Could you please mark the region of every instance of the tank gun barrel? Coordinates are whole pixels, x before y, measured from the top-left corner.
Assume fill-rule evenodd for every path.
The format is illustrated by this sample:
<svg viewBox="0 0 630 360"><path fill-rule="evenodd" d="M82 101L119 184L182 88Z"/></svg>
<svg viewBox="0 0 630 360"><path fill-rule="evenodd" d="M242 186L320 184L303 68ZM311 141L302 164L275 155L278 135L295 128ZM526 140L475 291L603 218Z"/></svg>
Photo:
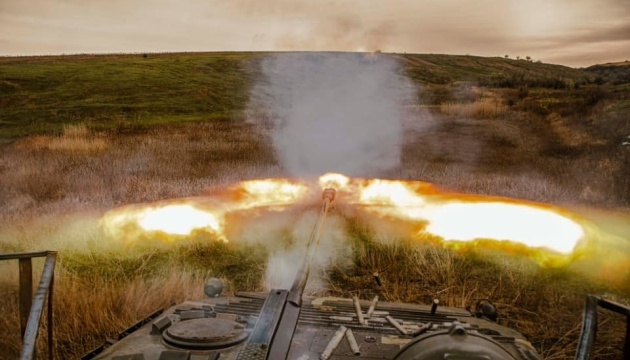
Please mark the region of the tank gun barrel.
<svg viewBox="0 0 630 360"><path fill-rule="evenodd" d="M257 321L247 343L238 354L237 359L286 359L290 348L300 314L302 303L302 296L308 280L313 255L318 244L329 208L335 197L336 193L335 189L327 188L322 192L322 205L317 219L308 241L305 257L290 290L281 290L275 289L271 290L264 304Z"/></svg>
<svg viewBox="0 0 630 360"><path fill-rule="evenodd" d="M301 306L302 297L310 272L310 267L313 255L317 247L331 202L335 199L336 192L333 188L328 188L323 191L322 198L323 201L317 221L312 231L307 244L307 251L305 260L297 274L289 293L287 300L296 306Z"/></svg>

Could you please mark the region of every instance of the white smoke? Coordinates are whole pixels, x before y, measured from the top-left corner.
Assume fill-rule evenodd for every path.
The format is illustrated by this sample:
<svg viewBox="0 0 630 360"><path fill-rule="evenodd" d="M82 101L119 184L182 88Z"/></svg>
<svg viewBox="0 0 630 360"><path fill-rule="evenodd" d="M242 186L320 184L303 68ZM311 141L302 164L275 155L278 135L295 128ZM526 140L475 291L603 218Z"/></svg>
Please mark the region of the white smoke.
<svg viewBox="0 0 630 360"><path fill-rule="evenodd" d="M415 89L400 73L399 64L394 58L382 55L335 53L325 53L309 54L274 54L260 61L263 80L253 87L249 110L253 121L260 122L263 117L270 121L272 141L280 161L286 171L295 176L315 176L328 172L338 172L352 176L377 176L396 169L400 163L401 145L403 141L403 104L407 98L415 95Z"/></svg>
<svg viewBox="0 0 630 360"><path fill-rule="evenodd" d="M265 239L264 243L270 253L263 284L266 289L282 288L286 289L290 288L301 266L305 260L309 238L318 218L317 208L310 211L268 214L260 218L257 222L249 223L246 229L239 235L238 240L253 243L259 242L263 233ZM343 267L347 266L351 251L344 232L343 220L339 217L329 214L318 244L313 254L306 292L312 294L319 293L327 287L317 274L333 265Z"/></svg>
<svg viewBox="0 0 630 360"><path fill-rule="evenodd" d="M417 95L415 87L403 76L399 62L391 56L370 54L344 53L293 53L271 55L260 61L261 80L251 89L249 109L249 120L260 125L261 132L268 131L278 158L285 171L291 175L301 177L318 176L327 172L337 172L356 177L376 177L393 173L399 169L404 130L416 127L402 121L408 115L403 106ZM306 253L306 243L317 218L317 212L307 212L281 219L267 219L260 225L275 235L274 239L281 238L282 229L290 229L289 241L267 242L270 252L264 283L266 288L290 288ZM346 266L351 257L342 218L329 217L312 262L307 292L318 293L326 288L325 281L317 275L333 266ZM251 232L258 239L263 232L259 229Z"/></svg>

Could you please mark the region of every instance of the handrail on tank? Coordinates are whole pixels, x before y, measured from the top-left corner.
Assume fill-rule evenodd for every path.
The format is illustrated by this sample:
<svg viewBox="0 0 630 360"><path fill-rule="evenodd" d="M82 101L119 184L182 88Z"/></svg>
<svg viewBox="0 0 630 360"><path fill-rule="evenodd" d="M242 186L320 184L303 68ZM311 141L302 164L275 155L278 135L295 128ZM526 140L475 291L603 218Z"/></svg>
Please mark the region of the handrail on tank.
<svg viewBox="0 0 630 360"><path fill-rule="evenodd" d="M47 322L48 328L48 358L53 360L53 295L54 273L57 251L45 251L41 252L36 252L5 254L0 254L0 261L9 260L19 260L19 303L20 325L23 342L20 360L30 360L35 358L36 343L44 307L46 300L48 294ZM46 257L39 284L33 298L32 273L32 259L39 257Z"/></svg>
<svg viewBox="0 0 630 360"><path fill-rule="evenodd" d="M598 306L622 315L626 315L626 334L624 347L623 351L624 355L623 359L630 359L630 307L595 296L589 295L586 300L586 304L584 310L582 327L575 359L578 360L589 360L591 350L597 331L597 327L598 319L597 314Z"/></svg>

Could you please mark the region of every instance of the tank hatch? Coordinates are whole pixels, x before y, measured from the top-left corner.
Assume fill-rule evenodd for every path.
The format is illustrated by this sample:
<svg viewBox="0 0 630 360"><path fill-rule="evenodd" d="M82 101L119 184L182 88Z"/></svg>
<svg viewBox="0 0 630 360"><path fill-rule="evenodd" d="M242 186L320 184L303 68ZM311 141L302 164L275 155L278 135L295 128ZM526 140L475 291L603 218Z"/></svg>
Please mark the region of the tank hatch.
<svg viewBox="0 0 630 360"><path fill-rule="evenodd" d="M163 340L170 345L180 348L195 350L213 350L232 346L241 342L247 338L248 334L243 325L227 319L215 318L198 318L175 323L162 333Z"/></svg>

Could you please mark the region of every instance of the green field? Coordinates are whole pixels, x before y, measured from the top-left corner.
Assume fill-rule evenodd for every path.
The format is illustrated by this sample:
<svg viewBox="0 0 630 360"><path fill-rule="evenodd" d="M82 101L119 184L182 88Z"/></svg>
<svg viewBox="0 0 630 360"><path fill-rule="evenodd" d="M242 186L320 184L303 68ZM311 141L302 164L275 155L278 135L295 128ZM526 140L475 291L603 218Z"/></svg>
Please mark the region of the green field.
<svg viewBox="0 0 630 360"><path fill-rule="evenodd" d="M188 53L172 54L94 55L0 58L0 144L27 135L59 132L66 123L85 123L96 129L116 129L172 123L204 121L225 121L242 119L242 113L247 103L249 86L258 78L257 63L265 54L245 53ZM453 100L451 88L454 84L465 82L491 87L508 88L547 88L574 91L581 86L597 81L597 75L583 70L556 65L509 59L443 55L390 55L403 61L405 74L417 84L427 85L433 95L418 99L421 104L436 104Z"/></svg>
<svg viewBox="0 0 630 360"><path fill-rule="evenodd" d="M55 132L60 130L64 124L81 122L98 129L115 129L132 126L146 126L169 123L200 121L225 121L240 117L247 102L250 77L246 62L254 56L247 54L188 54L152 55L145 58L141 55L21 58L0 58L0 141L6 141L30 134Z"/></svg>
<svg viewBox="0 0 630 360"><path fill-rule="evenodd" d="M223 279L228 290L263 291L262 279L272 247L298 243L293 227L303 209L282 217L252 217L252 224L288 222L273 235L254 233L262 242L218 242L214 235L201 232L182 242L167 242L148 236L138 243L125 244L107 236L98 224L104 212L118 206L194 196L244 180L288 176L271 143L269 129L248 122L249 91L256 82L263 81L260 62L268 53L177 53L169 54L90 55L0 58L0 253L50 249L60 251L55 283L57 358L76 358L160 307L202 296L202 282L213 275ZM384 301L426 302L438 295L446 306L466 307L479 298L492 298L499 308L503 323L525 334L545 359L572 358L579 335L584 294L595 293L626 302L630 296L630 249L622 239L630 227L630 146L621 145L630 135L630 84L625 79L627 64L609 64L583 69L511 59L425 54L383 54L400 60L401 70L418 88L418 97L409 101L404 108L418 118L432 118L431 126L406 131L401 145L400 168L386 175L391 178L426 181L457 192L518 198L570 207L603 229L588 255L566 268L546 269L527 258L490 250L460 250L433 246L430 241L387 235L372 218L334 216L326 225L343 234L344 253L336 254L326 273L312 275L327 285L320 295L373 297L372 272L381 271L386 290L379 294ZM0 358L15 358L20 348L17 301L17 264L0 264L0 311L8 316L0 318ZM604 313L593 356L604 359L619 358L625 320ZM40 336L39 350L45 354L45 336Z"/></svg>

